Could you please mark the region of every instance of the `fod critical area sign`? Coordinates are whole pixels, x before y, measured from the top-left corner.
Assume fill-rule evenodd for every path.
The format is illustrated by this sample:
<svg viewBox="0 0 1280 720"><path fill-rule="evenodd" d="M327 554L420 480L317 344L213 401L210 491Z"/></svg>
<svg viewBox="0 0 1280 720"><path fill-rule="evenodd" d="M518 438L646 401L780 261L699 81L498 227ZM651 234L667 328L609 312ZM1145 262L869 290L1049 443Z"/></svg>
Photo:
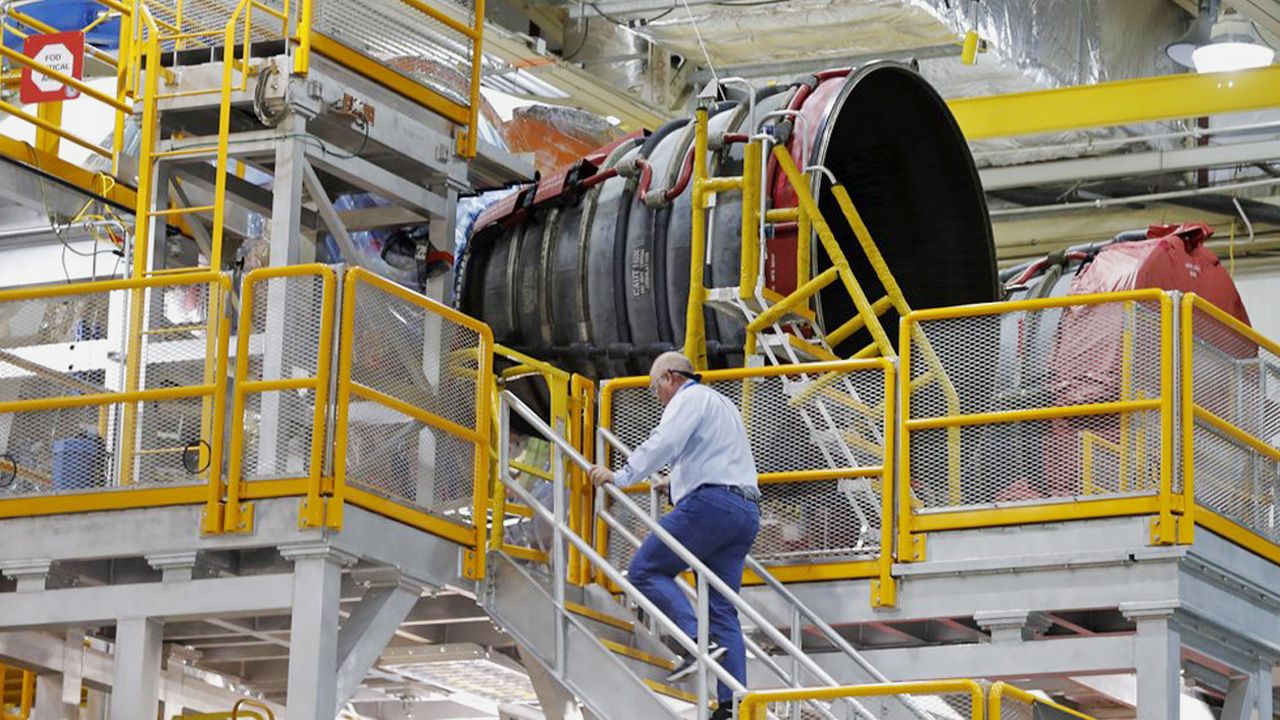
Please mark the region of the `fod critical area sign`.
<svg viewBox="0 0 1280 720"><path fill-rule="evenodd" d="M85 47L84 33L80 31L71 31L29 36L24 40L24 54L41 66L79 80L83 75ZM79 97L79 91L37 70L24 66L21 72L20 101L25 104L59 101Z"/></svg>

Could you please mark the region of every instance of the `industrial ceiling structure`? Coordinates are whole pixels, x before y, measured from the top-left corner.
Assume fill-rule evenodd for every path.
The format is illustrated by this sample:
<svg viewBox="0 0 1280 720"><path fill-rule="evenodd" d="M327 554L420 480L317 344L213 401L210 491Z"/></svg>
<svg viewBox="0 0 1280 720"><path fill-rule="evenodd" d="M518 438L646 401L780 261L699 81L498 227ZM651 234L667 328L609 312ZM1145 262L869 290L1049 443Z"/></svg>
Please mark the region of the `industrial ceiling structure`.
<svg viewBox="0 0 1280 720"><path fill-rule="evenodd" d="M712 77L744 77L759 85L789 81L807 72L883 59L917 62L922 73L948 100L1186 73L1164 51L1195 22L1199 9L1193 0L1135 0L1121 3L1096 0L985 0L755 0L747 2L691 0L601 0L585 3L530 0L501 0L489 8L492 30L487 41L494 63L485 85L534 100L583 108L617 120L628 129L683 115L694 96ZM1241 268L1267 264L1280 243L1276 188L1280 157L1275 113L1220 116L1201 123L1163 122L979 141L972 145L988 195L1000 258L1005 264L1157 222L1204 220L1218 228L1213 247ZM1275 46L1280 30L1280 1L1227 2L1224 9L1252 21L1263 41ZM962 36L976 30L983 49L974 65L962 62Z"/></svg>

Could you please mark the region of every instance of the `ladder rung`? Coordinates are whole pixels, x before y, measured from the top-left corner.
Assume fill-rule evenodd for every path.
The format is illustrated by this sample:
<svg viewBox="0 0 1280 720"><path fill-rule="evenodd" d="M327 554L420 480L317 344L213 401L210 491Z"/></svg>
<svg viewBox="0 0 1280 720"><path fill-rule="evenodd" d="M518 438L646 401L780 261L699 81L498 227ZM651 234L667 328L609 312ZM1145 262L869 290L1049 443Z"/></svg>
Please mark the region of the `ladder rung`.
<svg viewBox="0 0 1280 720"><path fill-rule="evenodd" d="M743 182L742 176L733 176L729 177L716 177L703 180L700 184L700 189L704 192L710 193L731 191L736 190L741 190Z"/></svg>
<svg viewBox="0 0 1280 720"><path fill-rule="evenodd" d="M799 208L775 208L766 210L765 217L765 222L770 223L797 222L799 214Z"/></svg>
<svg viewBox="0 0 1280 720"><path fill-rule="evenodd" d="M152 154L152 159L216 154L217 150L216 146L212 147L203 146L199 147L188 147L171 150L154 152Z"/></svg>
<svg viewBox="0 0 1280 720"><path fill-rule="evenodd" d="M827 335L827 340L830 345L835 346L865 327L866 319L860 312ZM892 307L892 298L885 296L878 300L871 306L872 312L878 318Z"/></svg>
<svg viewBox="0 0 1280 720"><path fill-rule="evenodd" d="M216 209L216 205L204 205L202 206L197 206L170 208L149 211L148 215L155 216L173 216L204 212L211 212Z"/></svg>

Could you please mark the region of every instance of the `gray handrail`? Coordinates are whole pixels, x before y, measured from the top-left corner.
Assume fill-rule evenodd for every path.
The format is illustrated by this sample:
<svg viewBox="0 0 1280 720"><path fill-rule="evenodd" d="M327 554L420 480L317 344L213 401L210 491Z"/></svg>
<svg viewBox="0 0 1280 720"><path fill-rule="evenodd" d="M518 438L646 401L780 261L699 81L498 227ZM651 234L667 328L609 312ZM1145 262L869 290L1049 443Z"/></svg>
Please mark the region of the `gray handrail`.
<svg viewBox="0 0 1280 720"><path fill-rule="evenodd" d="M673 552L700 577L705 576L710 585L735 607L738 611L744 614L778 647L799 663L816 679L829 686L839 686L838 682L784 635L766 618L742 598L664 528L650 517L618 487L608 483L601 486L608 495L634 515ZM854 702L855 709L863 716L871 720L875 720L874 716ZM607 439L613 434L602 428L598 432Z"/></svg>
<svg viewBox="0 0 1280 720"><path fill-rule="evenodd" d="M753 640L748 636L744 634L743 639L747 649L771 671L778 678L796 688L802 687L799 678L795 678L788 673L766 652ZM631 545L638 548L642 541L637 537L617 518L606 512L598 511L599 516L611 530L618 533ZM806 701L812 708L828 720L838 720L833 713L816 701ZM694 596L697 592L682 578L677 576L676 581L687 596Z"/></svg>
<svg viewBox="0 0 1280 720"><path fill-rule="evenodd" d="M876 668L844 638L768 571L763 564L749 554L746 557L746 566L759 577L768 587L781 596L788 605L796 610L817 628L829 642L851 659L877 682L886 683L891 681ZM602 438L626 457L630 457L632 451L607 428L598 428L597 432ZM910 697L902 696L903 703L918 717L928 720L931 716ZM627 497L628 509L652 528L657 525Z"/></svg>
<svg viewBox="0 0 1280 720"><path fill-rule="evenodd" d="M695 642L654 604L628 581L624 575L614 567L566 523L560 521L530 493L513 480L503 470L499 472L499 478L507 488L516 494L535 514L551 524L556 530L632 600L659 623L682 647L700 660L715 676L735 693L744 693L748 690L717 662L711 661ZM500 414L504 408L513 409L536 430L583 470L590 470L591 464L585 458L523 402L509 391L503 391L500 396ZM705 692L699 703L700 714L705 711ZM712 574L710 580L719 580Z"/></svg>

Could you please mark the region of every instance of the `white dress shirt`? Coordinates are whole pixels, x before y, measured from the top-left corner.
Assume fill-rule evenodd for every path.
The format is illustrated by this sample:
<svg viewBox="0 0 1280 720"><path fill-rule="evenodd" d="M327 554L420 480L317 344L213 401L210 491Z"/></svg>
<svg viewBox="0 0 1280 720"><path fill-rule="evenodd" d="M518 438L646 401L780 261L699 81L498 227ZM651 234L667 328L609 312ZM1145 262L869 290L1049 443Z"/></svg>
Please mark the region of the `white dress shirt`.
<svg viewBox="0 0 1280 720"><path fill-rule="evenodd" d="M726 485L757 489L757 472L747 434L738 409L732 402L714 390L691 380L679 388L664 410L660 423L632 454L624 467L615 474L614 483L622 488L640 481L670 464L670 490L673 503L677 503L690 492L701 485Z"/></svg>

